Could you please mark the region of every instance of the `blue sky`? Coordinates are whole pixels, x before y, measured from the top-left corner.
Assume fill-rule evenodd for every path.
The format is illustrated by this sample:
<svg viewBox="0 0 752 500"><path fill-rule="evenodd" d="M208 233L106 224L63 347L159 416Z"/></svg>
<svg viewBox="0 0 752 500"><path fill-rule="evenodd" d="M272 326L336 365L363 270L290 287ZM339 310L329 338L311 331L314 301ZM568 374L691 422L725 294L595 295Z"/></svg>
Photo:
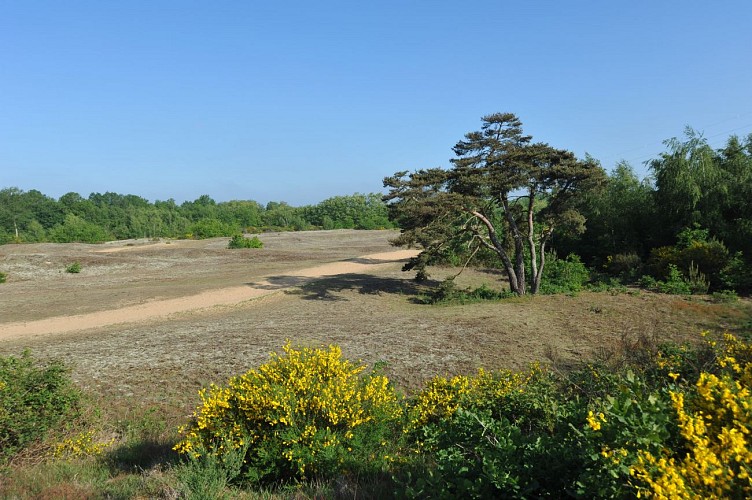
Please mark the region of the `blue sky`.
<svg viewBox="0 0 752 500"><path fill-rule="evenodd" d="M150 1L0 0L0 186L36 189L56 198L72 190L83 195L108 191L183 202L207 193L219 202L234 199L283 200L295 205L314 203L335 195L380 191L382 178L397 171L449 165L453 145L467 132L480 128L480 116L500 111L516 113L535 140L598 158L609 171L619 159L628 160L642 176L647 173L643 163L663 150L662 140L681 135L686 124L702 131L714 147L720 147L730 134L752 134L752 3L747 0L707 2L695 1L391 1Z"/></svg>

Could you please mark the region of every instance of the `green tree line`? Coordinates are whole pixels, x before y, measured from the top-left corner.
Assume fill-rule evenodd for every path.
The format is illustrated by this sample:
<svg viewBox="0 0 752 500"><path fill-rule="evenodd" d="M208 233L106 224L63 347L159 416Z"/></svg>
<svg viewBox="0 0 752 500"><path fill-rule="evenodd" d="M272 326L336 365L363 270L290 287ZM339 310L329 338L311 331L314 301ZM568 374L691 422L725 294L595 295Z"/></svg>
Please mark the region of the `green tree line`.
<svg viewBox="0 0 752 500"><path fill-rule="evenodd" d="M391 215L403 232L395 243L422 248L421 254L411 260L404 268L417 270L419 279L427 277L426 265L444 262L462 266L474 262L503 269L513 294L539 293L542 284L553 271L562 275L563 257L574 256L571 265L583 263L597 273L626 282L643 281L648 288L681 290L691 293L726 290L751 291L752 282L752 137L731 136L723 148L715 149L697 132L687 127L684 137L665 140L665 151L647 163L650 175L640 180L630 164L620 161L609 174L591 157L579 160L571 152L540 143L523 134L521 121L512 113L498 113L482 117L482 129L468 134L455 145L451 167L399 172L383 180L388 192L385 197Z"/></svg>
<svg viewBox="0 0 752 500"><path fill-rule="evenodd" d="M667 279L673 266L688 278L693 267L696 274L701 273L712 291L727 288L749 292L752 288L752 155L752 133L743 139L733 135L728 138L724 147L714 150L699 133L688 127L683 137L665 140L665 151L647 163L649 174L644 180L637 176L632 166L625 162L617 164L602 186L583 194L579 209L587 221L584 232L578 235L563 234L553 243L561 254L575 253L594 268L633 281L645 273L659 279Z"/></svg>
<svg viewBox="0 0 752 500"><path fill-rule="evenodd" d="M359 194L332 197L314 205L295 207L283 202L269 202L265 206L255 201L235 201L217 202L208 195L202 195L198 199L178 204L173 200L151 202L139 196L114 193L92 193L86 198L75 192L67 193L56 200L36 190L24 191L14 187L0 189L0 244L31 242L79 242L94 243L117 239L169 237L174 238L205 238L231 235L236 233L276 230L347 229L369 229L392 228L387 209L379 194Z"/></svg>

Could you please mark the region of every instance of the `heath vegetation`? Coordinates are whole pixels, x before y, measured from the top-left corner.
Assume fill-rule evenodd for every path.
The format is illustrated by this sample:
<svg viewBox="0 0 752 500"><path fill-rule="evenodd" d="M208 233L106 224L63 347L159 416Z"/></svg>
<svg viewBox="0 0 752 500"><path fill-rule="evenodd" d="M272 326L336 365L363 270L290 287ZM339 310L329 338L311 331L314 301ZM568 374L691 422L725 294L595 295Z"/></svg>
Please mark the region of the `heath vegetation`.
<svg viewBox="0 0 752 500"><path fill-rule="evenodd" d="M716 151L693 129L665 142L667 150L649 163L650 176L640 180L630 165L620 162L609 174L596 160L532 140L515 114L497 113L482 118L481 128L456 143L451 167L398 172L384 180L385 194L338 196L307 207L249 201L216 202L207 195L179 205L172 200L151 202L134 195L69 193L56 200L36 191L0 190L0 243L29 243L4 247L5 314L17 323L47 317L37 311L95 311L229 286L256 285L286 292L262 301L134 325L117 325L69 337L28 339L36 350L0 356L0 496L11 498L384 498L540 498L747 498L752 496L752 349L749 292L752 288L752 138L731 137ZM420 250L403 268L417 272L416 281L401 277L395 266L373 275L347 274L311 280L285 273L290 269L382 252L393 235L392 243ZM375 243L332 230L317 239L270 231L396 228ZM48 244L148 237L152 244L95 252L86 246ZM205 242L183 241L162 247L159 238L210 239ZM76 279L60 279L60 269L77 273ZM76 250L55 258L53 247ZM32 296L41 301L19 312ZM23 256L23 245L36 251Z"/></svg>

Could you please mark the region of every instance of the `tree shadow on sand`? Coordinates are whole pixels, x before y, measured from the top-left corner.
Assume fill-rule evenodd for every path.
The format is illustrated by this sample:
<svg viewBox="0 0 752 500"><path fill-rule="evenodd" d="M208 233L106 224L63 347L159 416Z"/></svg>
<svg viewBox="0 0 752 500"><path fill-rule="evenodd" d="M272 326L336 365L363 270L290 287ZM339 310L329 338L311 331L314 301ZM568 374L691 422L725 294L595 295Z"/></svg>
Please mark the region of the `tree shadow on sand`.
<svg viewBox="0 0 752 500"><path fill-rule="evenodd" d="M284 293L297 295L306 300L342 301L348 299L336 294L345 291L354 290L361 294L368 295L396 294L406 296L414 300L420 295L424 294L436 283L430 282L419 283L414 280L382 277L366 274L350 273L335 276L313 279L305 277L287 276L280 276L267 278L269 289L294 288Z"/></svg>

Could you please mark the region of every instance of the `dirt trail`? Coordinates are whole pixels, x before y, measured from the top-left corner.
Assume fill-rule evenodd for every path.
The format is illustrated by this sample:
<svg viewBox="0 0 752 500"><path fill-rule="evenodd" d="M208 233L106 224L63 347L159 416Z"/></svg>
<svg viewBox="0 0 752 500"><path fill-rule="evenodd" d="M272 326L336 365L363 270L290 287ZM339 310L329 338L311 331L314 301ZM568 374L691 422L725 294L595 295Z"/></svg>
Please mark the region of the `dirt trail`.
<svg viewBox="0 0 752 500"><path fill-rule="evenodd" d="M143 322L151 319L169 316L174 314L236 304L293 287L321 278L345 274L367 272L416 255L415 250L402 250L365 255L361 257L283 273L245 286L236 286L212 290L193 295L164 300L158 300L142 304L115 309L77 315L59 316L33 321L0 324L0 341L29 336L52 335L108 326L117 324Z"/></svg>

